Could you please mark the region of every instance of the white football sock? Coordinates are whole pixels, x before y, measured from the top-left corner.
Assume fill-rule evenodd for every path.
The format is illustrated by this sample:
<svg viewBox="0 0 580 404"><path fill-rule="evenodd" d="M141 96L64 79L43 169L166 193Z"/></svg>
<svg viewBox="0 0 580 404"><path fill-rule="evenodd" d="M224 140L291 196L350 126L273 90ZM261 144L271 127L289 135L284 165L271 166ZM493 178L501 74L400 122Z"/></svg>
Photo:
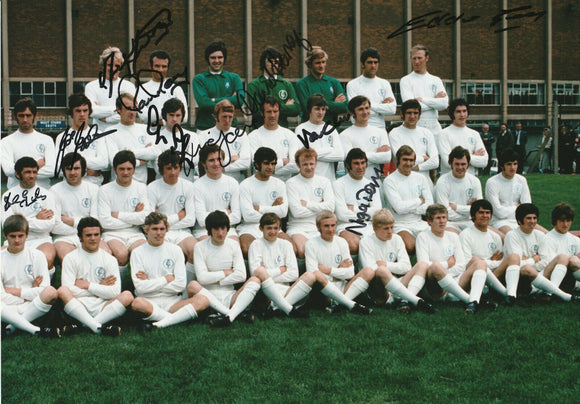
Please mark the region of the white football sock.
<svg viewBox="0 0 580 404"><path fill-rule="evenodd" d="M504 296L507 296L507 289L503 285L497 278L493 272L488 268L486 272L486 280L487 284L493 288L495 290Z"/></svg>
<svg viewBox="0 0 580 404"><path fill-rule="evenodd" d="M204 288L202 288L202 289L198 294L206 297L209 301L209 306L216 311L224 315L228 314L230 310L214 295L208 290Z"/></svg>
<svg viewBox="0 0 580 404"><path fill-rule="evenodd" d="M511 265L507 267L505 274L506 284L507 295L510 296L516 297L517 293L517 289L519 281L520 275L520 269L519 265Z"/></svg>
<svg viewBox="0 0 580 404"><path fill-rule="evenodd" d="M571 301L571 295L562 291L540 273L532 282L532 285L547 292L555 295L565 301Z"/></svg>
<svg viewBox="0 0 580 404"><path fill-rule="evenodd" d="M260 288L260 284L256 282L251 281L246 284L243 288L238 295L234 304L231 308L229 312L229 316L231 323L235 320L239 314L243 312L250 304L253 300Z"/></svg>
<svg viewBox="0 0 580 404"><path fill-rule="evenodd" d="M389 291L393 295L397 296L404 300L411 302L415 306L418 304L419 298L414 294L409 291L397 278L393 277L385 286L385 289Z"/></svg>
<svg viewBox="0 0 580 404"><path fill-rule="evenodd" d="M306 284L303 280L299 280L297 284L290 289L285 297L287 302L293 306L300 301L310 294L312 288Z"/></svg>
<svg viewBox="0 0 580 404"><path fill-rule="evenodd" d="M414 275L409 282L407 289L414 295L418 295L423 287L424 287L426 281L425 278L418 275Z"/></svg>
<svg viewBox="0 0 580 404"><path fill-rule="evenodd" d="M142 320L154 322L159 321L160 321L166 317L170 315L171 314L167 311L161 308L157 305L153 303L149 302L151 303L153 307L153 311L151 315L147 317L146 317Z"/></svg>
<svg viewBox="0 0 580 404"><path fill-rule="evenodd" d="M329 297L335 300L339 303L345 306L350 310L355 306L355 302L348 298L333 284L329 281L325 287L320 290L324 295Z"/></svg>
<svg viewBox="0 0 580 404"><path fill-rule="evenodd" d="M555 266L550 278L550 281L557 287L559 287L565 276L567 272L567 266L560 264L555 265Z"/></svg>
<svg viewBox="0 0 580 404"><path fill-rule="evenodd" d="M32 321L44 315L49 312L52 306L41 301L40 296L36 296L28 306L22 315L25 319L31 322Z"/></svg>
<svg viewBox="0 0 580 404"><path fill-rule="evenodd" d="M3 306L1 310L1 317L2 321L10 324L17 328L30 333L33 334L41 330L39 327L33 325L14 309L7 306Z"/></svg>
<svg viewBox="0 0 580 404"><path fill-rule="evenodd" d="M289 303L287 301L282 294L281 294L272 278L269 278L262 282L262 290L265 295L281 310L288 315L292 309L292 305Z"/></svg>
<svg viewBox="0 0 580 404"><path fill-rule="evenodd" d="M116 318L120 317L126 312L126 308L120 301L116 299L103 308L101 312L94 317L95 321L99 322L101 324L106 324L112 320Z"/></svg>
<svg viewBox="0 0 580 404"><path fill-rule="evenodd" d="M181 308L163 319L157 322L153 323L154 327L162 328L181 323L190 319L195 319L198 315L195 309L192 304L187 304Z"/></svg>
<svg viewBox="0 0 580 404"><path fill-rule="evenodd" d="M361 277L355 279L348 289L344 294L347 298L352 300L367 290L369 286L368 282Z"/></svg>
<svg viewBox="0 0 580 404"><path fill-rule="evenodd" d="M479 304L483 288L485 285L487 275L485 270L475 270L472 276L470 292L469 297L470 302L475 301Z"/></svg>
<svg viewBox="0 0 580 404"><path fill-rule="evenodd" d="M469 303L469 296L459 285L453 278L449 273L444 278L438 281L439 286L459 299L465 303Z"/></svg>
<svg viewBox="0 0 580 404"><path fill-rule="evenodd" d="M95 333L99 333L99 331L101 324L96 321L89 313L85 307L80 301L74 298L70 301L64 306L64 310L67 314L76 319L89 328Z"/></svg>

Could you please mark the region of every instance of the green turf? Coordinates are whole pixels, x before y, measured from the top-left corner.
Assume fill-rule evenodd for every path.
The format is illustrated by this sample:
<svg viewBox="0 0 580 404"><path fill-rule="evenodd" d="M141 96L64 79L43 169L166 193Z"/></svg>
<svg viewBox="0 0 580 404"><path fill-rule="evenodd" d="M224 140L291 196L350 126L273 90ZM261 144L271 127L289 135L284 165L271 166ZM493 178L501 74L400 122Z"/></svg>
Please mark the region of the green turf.
<svg viewBox="0 0 580 404"><path fill-rule="evenodd" d="M86 334L56 341L42 340L21 333L2 340L2 401L8 403L71 402L374 402L545 402L576 403L580 396L580 344L578 340L579 305L556 302L548 305L523 305L465 317L460 306L440 303L438 313L432 316L416 313L406 316L391 310L377 309L369 318L348 314L330 315L316 311L311 319L274 319L253 324L236 324L228 329L211 329L203 324L186 324L142 335L135 325L125 326L121 337L113 339ZM580 176L527 175L534 202L541 208L540 224L550 228L550 210L561 199L580 208ZM572 227L580 230L580 219Z"/></svg>

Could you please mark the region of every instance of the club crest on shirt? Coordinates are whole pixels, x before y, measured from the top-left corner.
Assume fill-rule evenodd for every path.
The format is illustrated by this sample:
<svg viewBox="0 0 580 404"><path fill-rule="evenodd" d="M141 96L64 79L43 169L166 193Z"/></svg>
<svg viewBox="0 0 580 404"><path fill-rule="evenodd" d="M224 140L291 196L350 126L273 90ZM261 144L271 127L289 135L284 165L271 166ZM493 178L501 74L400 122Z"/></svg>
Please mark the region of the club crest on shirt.
<svg viewBox="0 0 580 404"><path fill-rule="evenodd" d="M537 254L539 250L539 245L537 244L533 244L532 247L532 252L535 254Z"/></svg>
<svg viewBox="0 0 580 404"><path fill-rule="evenodd" d="M318 187L314 189L314 196L322 198L324 196L324 192L322 188L320 187Z"/></svg>
<svg viewBox="0 0 580 404"><path fill-rule="evenodd" d="M32 276L33 276L32 265L29 264L24 267L24 271L27 275Z"/></svg>
<svg viewBox="0 0 580 404"><path fill-rule="evenodd" d="M471 199L473 196L474 192L473 188L467 188L466 190L465 188L465 193L467 197Z"/></svg>
<svg viewBox="0 0 580 404"><path fill-rule="evenodd" d="M337 254L335 257L335 263L338 264L342 263L343 259L341 254Z"/></svg>
<svg viewBox="0 0 580 404"><path fill-rule="evenodd" d="M41 206L40 202L34 202L34 204L32 206L34 212L36 213L41 211L42 210L42 206Z"/></svg>
<svg viewBox="0 0 580 404"><path fill-rule="evenodd" d="M281 100L286 100L288 96L288 92L285 90L283 89L279 91L278 95Z"/></svg>
<svg viewBox="0 0 580 404"><path fill-rule="evenodd" d="M36 150L41 153L44 153L45 151L45 145L43 144L40 144L36 145Z"/></svg>
<svg viewBox="0 0 580 404"><path fill-rule="evenodd" d="M334 94L334 89L331 85L329 89L330 93Z"/></svg>
<svg viewBox="0 0 580 404"><path fill-rule="evenodd" d="M100 267L95 268L95 274L98 280L101 281L105 278L105 270L103 267L99 266Z"/></svg>
<svg viewBox="0 0 580 404"><path fill-rule="evenodd" d="M274 200L278 197L278 192L275 190L270 192L270 197L273 201Z"/></svg>
<svg viewBox="0 0 580 404"><path fill-rule="evenodd" d="M183 205L185 203L186 199L184 195L182 194L177 196L176 200L178 204Z"/></svg>
<svg viewBox="0 0 580 404"><path fill-rule="evenodd" d="M396 254L393 252L389 252L388 255L388 262L395 262L397 257L396 258Z"/></svg>
<svg viewBox="0 0 580 404"><path fill-rule="evenodd" d="M333 144L333 135L328 135L326 139L328 143L328 144L332 146Z"/></svg>
<svg viewBox="0 0 580 404"><path fill-rule="evenodd" d="M422 193L422 187L419 183L417 186L416 184L416 188L415 191L417 196L420 197Z"/></svg>
<svg viewBox="0 0 580 404"><path fill-rule="evenodd" d="M472 137L469 138L469 142L471 145L475 145L475 139Z"/></svg>
<svg viewBox="0 0 580 404"><path fill-rule="evenodd" d="M240 149L241 151L241 146L240 142L236 141L233 144L233 149L239 154Z"/></svg>
<svg viewBox="0 0 580 404"><path fill-rule="evenodd" d="M497 250L497 246L495 242L491 241L488 245L489 250L493 253L494 252Z"/></svg>
<svg viewBox="0 0 580 404"><path fill-rule="evenodd" d="M421 139L421 143L425 145L427 145L428 142L426 137L422 137Z"/></svg>
<svg viewBox="0 0 580 404"><path fill-rule="evenodd" d="M131 208L135 208L139 202L138 198L134 197L130 199L130 204Z"/></svg>
<svg viewBox="0 0 580 404"><path fill-rule="evenodd" d="M282 261L282 257L283 256L279 255L275 258L275 264L278 266L282 265L283 259Z"/></svg>
<svg viewBox="0 0 580 404"><path fill-rule="evenodd" d="M229 89L230 87L230 83L231 82L227 81L225 83L225 88Z"/></svg>
<svg viewBox="0 0 580 404"><path fill-rule="evenodd" d="M433 95L436 95L437 93L437 88L435 84L434 83L431 87L431 88Z"/></svg>
<svg viewBox="0 0 580 404"><path fill-rule="evenodd" d="M568 251L570 255L575 255L577 254L576 247L575 245L571 244L568 247Z"/></svg>
<svg viewBox="0 0 580 404"><path fill-rule="evenodd" d="M89 198L83 198L81 201L81 205L85 208L90 208L91 205L90 200Z"/></svg>
<svg viewBox="0 0 580 404"><path fill-rule="evenodd" d="M378 92L382 99L385 99L386 97L386 90L384 88L380 88Z"/></svg>
<svg viewBox="0 0 580 404"><path fill-rule="evenodd" d="M378 144L378 137L374 136L371 136L370 139L370 143L374 145Z"/></svg>
<svg viewBox="0 0 580 404"><path fill-rule="evenodd" d="M455 249L453 245L451 244L449 244L444 247L444 249L445 255L450 257L450 256L454 255L454 251Z"/></svg>
<svg viewBox="0 0 580 404"><path fill-rule="evenodd" d="M283 139L281 143L283 147L287 149L289 146L289 141L287 139Z"/></svg>
<svg viewBox="0 0 580 404"><path fill-rule="evenodd" d="M138 140L140 144L145 145L146 143L146 136L144 135L142 135L138 137Z"/></svg>
<svg viewBox="0 0 580 404"><path fill-rule="evenodd" d="M96 150L97 146L96 142L92 142L89 146L90 149L92 150Z"/></svg>
<svg viewBox="0 0 580 404"><path fill-rule="evenodd" d="M172 270L174 268L175 262L174 260L170 259L165 259L163 262L163 267L168 270Z"/></svg>
<svg viewBox="0 0 580 404"><path fill-rule="evenodd" d="M513 187L513 192L518 195L521 194L522 190L522 185L518 183L515 183Z"/></svg>
<svg viewBox="0 0 580 404"><path fill-rule="evenodd" d="M225 201L229 202L231 199L231 193L229 192L224 192L222 195L222 200Z"/></svg>

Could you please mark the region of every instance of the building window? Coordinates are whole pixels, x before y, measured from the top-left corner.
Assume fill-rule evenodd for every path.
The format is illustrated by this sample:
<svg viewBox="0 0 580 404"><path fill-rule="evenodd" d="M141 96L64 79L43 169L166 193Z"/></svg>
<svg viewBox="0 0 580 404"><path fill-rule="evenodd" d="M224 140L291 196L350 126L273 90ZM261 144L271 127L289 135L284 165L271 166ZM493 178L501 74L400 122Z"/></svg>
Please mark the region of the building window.
<svg viewBox="0 0 580 404"><path fill-rule="evenodd" d="M14 107L17 101L23 98L28 97L33 100L37 107L42 108L58 108L67 106L66 87L66 82L62 81L29 81L15 82L13 81L9 83L9 89L10 107Z"/></svg>
<svg viewBox="0 0 580 404"><path fill-rule="evenodd" d="M580 83L568 82L553 82L553 99L562 105L576 105L580 104Z"/></svg>
<svg viewBox="0 0 580 404"><path fill-rule="evenodd" d="M391 87L394 95L395 97L396 102L398 106L402 105L402 101L400 89L400 83L398 82L390 82Z"/></svg>
<svg viewBox="0 0 580 404"><path fill-rule="evenodd" d="M529 83L521 82L519 83L508 83L508 89L509 105L543 105L545 101L544 98L544 83Z"/></svg>
<svg viewBox="0 0 580 404"><path fill-rule="evenodd" d="M463 82L461 85L461 97L465 99L471 105L500 105L500 83L464 82Z"/></svg>

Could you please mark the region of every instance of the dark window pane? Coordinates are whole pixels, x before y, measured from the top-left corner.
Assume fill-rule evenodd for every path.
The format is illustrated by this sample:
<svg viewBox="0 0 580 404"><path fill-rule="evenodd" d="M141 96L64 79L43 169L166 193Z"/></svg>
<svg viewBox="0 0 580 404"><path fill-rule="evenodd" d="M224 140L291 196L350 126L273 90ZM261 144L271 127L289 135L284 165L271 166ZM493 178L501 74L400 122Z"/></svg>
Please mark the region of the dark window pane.
<svg viewBox="0 0 580 404"><path fill-rule="evenodd" d="M43 107L44 105L44 96L42 95L34 94L36 95L32 95L32 98L37 107Z"/></svg>
<svg viewBox="0 0 580 404"><path fill-rule="evenodd" d="M56 96L52 95L46 95L45 98L45 106L48 107L52 107L56 106Z"/></svg>
<svg viewBox="0 0 580 404"><path fill-rule="evenodd" d="M62 94L58 94L56 97L57 106L62 107L66 107L67 105L66 95Z"/></svg>
<svg viewBox="0 0 580 404"><path fill-rule="evenodd" d="M66 94L66 82L56 82L56 94Z"/></svg>
<svg viewBox="0 0 580 404"><path fill-rule="evenodd" d="M38 95L39 94L44 94L43 82L33 82L33 93Z"/></svg>
<svg viewBox="0 0 580 404"><path fill-rule="evenodd" d="M31 94L32 92L32 82L22 82L21 85L21 90L22 94Z"/></svg>
<svg viewBox="0 0 580 404"><path fill-rule="evenodd" d="M45 82L44 85L44 93L47 94L54 94L55 92L56 87L54 82Z"/></svg>
<svg viewBox="0 0 580 404"><path fill-rule="evenodd" d="M20 82L10 82L9 85L9 93L12 94L20 94Z"/></svg>

